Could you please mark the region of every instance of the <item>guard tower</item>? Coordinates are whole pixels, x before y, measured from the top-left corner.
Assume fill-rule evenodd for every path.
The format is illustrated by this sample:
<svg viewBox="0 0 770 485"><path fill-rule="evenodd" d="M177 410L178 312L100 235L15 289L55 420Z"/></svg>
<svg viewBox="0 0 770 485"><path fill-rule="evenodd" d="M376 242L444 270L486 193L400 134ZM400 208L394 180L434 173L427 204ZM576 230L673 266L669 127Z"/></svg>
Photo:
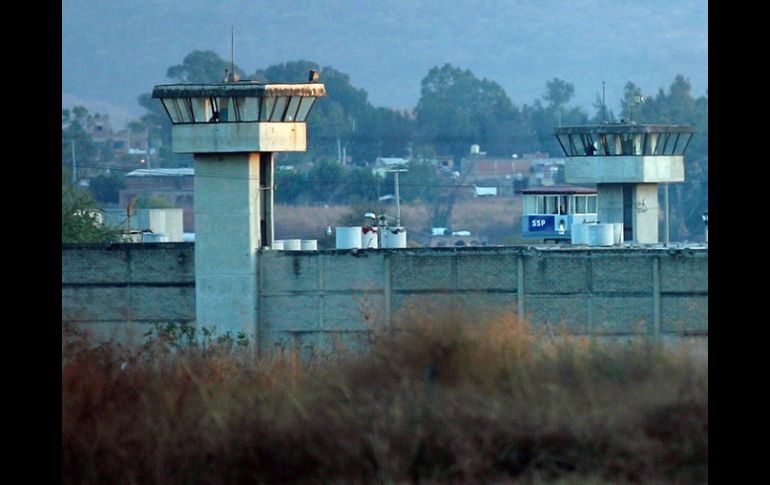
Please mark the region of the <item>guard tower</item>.
<svg viewBox="0 0 770 485"><path fill-rule="evenodd" d="M307 146L306 120L317 98L325 96L325 85L313 82L301 84L262 84L250 80L209 84L181 84L156 86L151 97L160 99L172 123L172 142L174 153L194 153L195 185L194 207L196 231L195 253L196 319L199 326L216 326L218 331L242 332L255 339L257 327L257 249L273 246L274 156L276 152L305 151ZM317 80L317 72L311 71L310 80Z"/></svg>
<svg viewBox="0 0 770 485"><path fill-rule="evenodd" d="M607 124L559 127L554 129L554 133L566 156L565 171L565 182L577 184L596 184L598 197L598 220L603 223L624 223L624 240L642 244L659 242L658 233L658 183L684 182L685 177L683 155L694 133L693 127L682 125L639 125L632 123Z"/></svg>

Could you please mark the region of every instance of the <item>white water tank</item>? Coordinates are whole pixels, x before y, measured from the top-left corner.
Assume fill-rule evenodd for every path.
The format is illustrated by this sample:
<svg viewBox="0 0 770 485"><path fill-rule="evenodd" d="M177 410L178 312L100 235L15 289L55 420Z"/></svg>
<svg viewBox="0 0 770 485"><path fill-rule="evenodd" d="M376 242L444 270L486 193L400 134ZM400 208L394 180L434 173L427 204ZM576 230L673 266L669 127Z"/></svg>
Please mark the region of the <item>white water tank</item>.
<svg viewBox="0 0 770 485"><path fill-rule="evenodd" d="M272 249L275 250L283 250L284 248L284 240L274 240L273 242Z"/></svg>
<svg viewBox="0 0 770 485"><path fill-rule="evenodd" d="M317 244L317 240L313 239L314 240L302 240L301 243L301 249L304 250L314 251L318 249Z"/></svg>
<svg viewBox="0 0 770 485"><path fill-rule="evenodd" d="M288 250L295 251L301 250L301 240L299 239L288 239L284 240L284 250Z"/></svg>
<svg viewBox="0 0 770 485"><path fill-rule="evenodd" d="M614 229L613 224L601 223L594 224L587 225L587 244L590 246L612 246L614 242Z"/></svg>
<svg viewBox="0 0 770 485"><path fill-rule="evenodd" d="M161 242L169 242L169 236L163 233L145 232L142 235L142 242L146 243Z"/></svg>
<svg viewBox="0 0 770 485"><path fill-rule="evenodd" d="M370 231L362 234L362 248L367 249L374 249L378 248L378 233L374 231Z"/></svg>
<svg viewBox="0 0 770 485"><path fill-rule="evenodd" d="M362 226L356 226L352 227L336 227L336 249L353 249L355 248L360 249L362 246Z"/></svg>
<svg viewBox="0 0 770 485"><path fill-rule="evenodd" d="M624 234L623 223L613 223L614 237L614 245L622 245L624 242Z"/></svg>
<svg viewBox="0 0 770 485"><path fill-rule="evenodd" d="M402 227L400 228L384 228L382 234L382 248L407 248L407 241L406 230Z"/></svg>
<svg viewBox="0 0 770 485"><path fill-rule="evenodd" d="M583 245L587 244L587 230L588 224L584 223L573 223L571 229L571 244L576 245Z"/></svg>

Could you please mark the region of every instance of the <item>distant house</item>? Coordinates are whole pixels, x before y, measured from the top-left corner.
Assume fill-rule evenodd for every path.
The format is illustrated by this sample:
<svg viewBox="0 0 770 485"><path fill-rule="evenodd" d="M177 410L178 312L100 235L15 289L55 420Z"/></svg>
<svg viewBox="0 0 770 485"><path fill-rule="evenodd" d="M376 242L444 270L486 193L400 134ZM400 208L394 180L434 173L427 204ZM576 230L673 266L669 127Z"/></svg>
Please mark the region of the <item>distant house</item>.
<svg viewBox="0 0 770 485"><path fill-rule="evenodd" d="M194 211L193 207L194 195L194 168L178 168L166 169L141 169L133 171L125 175L126 188L119 191L119 202L121 207L126 208L134 197L163 197L175 207L183 208L183 222L184 232L194 232Z"/></svg>
<svg viewBox="0 0 770 485"><path fill-rule="evenodd" d="M474 185L474 197L490 196L494 196L498 195L498 187L483 187Z"/></svg>
<svg viewBox="0 0 770 485"><path fill-rule="evenodd" d="M520 179L528 176L532 164L531 160L507 158L479 158L473 166L469 175L477 180L500 179L510 180L518 178Z"/></svg>
<svg viewBox="0 0 770 485"><path fill-rule="evenodd" d="M395 157L380 157L375 160L374 166L372 170L373 174L380 176L385 176L386 172L389 170L397 168L404 168L408 165L409 161L407 159Z"/></svg>

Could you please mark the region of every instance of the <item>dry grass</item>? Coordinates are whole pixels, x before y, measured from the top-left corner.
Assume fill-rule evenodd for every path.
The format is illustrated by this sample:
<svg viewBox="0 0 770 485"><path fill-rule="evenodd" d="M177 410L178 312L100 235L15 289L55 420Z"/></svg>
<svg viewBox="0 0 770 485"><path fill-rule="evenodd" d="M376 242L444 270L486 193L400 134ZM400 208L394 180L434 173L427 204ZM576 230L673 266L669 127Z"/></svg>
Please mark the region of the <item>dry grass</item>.
<svg viewBox="0 0 770 485"><path fill-rule="evenodd" d="M451 223L454 230L466 230L493 238L509 235L517 235L520 230L518 223L521 212L521 198L496 197L461 200L456 203L452 213ZM280 239L285 238L321 238L327 226L335 227L350 210L349 206L331 206L327 207L307 206L275 205L275 215L276 237ZM423 204L402 204L402 221L412 230L426 232L429 226L429 213ZM371 210L377 210L376 204L372 204Z"/></svg>
<svg viewBox="0 0 770 485"><path fill-rule="evenodd" d="M63 481L67 483L267 483L300 482L364 483L523 481L527 483L677 482L708 481L708 386L706 361L686 353L648 344L605 344L569 337L553 339L535 334L508 314L486 315L481 319L474 314L433 308L423 303L419 313L403 313L392 329L373 331L370 349L363 353L338 352L335 357L304 364L292 353L256 358L228 346L171 350L159 341L131 353L111 343L94 348L79 335L67 335L63 348L62 383Z"/></svg>

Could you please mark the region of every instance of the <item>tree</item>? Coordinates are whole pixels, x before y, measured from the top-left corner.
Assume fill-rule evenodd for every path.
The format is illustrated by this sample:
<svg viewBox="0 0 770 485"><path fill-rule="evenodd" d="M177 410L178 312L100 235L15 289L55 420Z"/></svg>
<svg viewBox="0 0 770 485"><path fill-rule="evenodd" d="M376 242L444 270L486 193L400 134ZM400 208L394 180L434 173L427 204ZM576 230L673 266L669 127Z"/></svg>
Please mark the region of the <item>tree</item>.
<svg viewBox="0 0 770 485"><path fill-rule="evenodd" d="M194 50L184 58L181 64L169 67L167 71L167 77L180 83L212 83L223 82L225 79L225 70L231 71L231 63L223 59L213 51L204 51ZM243 77L245 74L243 70L236 65L235 70L237 75Z"/></svg>
<svg viewBox="0 0 770 485"><path fill-rule="evenodd" d="M338 200L345 192L348 188L343 166L339 163L335 161L322 160L316 164L308 173L308 179L307 181L310 193L314 201L327 203L328 204Z"/></svg>
<svg viewBox="0 0 770 485"><path fill-rule="evenodd" d="M123 177L110 174L108 175L100 175L92 179L90 183L89 188L97 201L105 203L117 203L119 200L119 191L125 187L125 182Z"/></svg>
<svg viewBox="0 0 770 485"><path fill-rule="evenodd" d="M62 110L62 120L66 118L68 122L66 126L62 128L62 165L71 166L74 157L76 165L80 167L79 171L81 174L83 169L88 169L93 167L97 153L97 147L90 136L85 129L89 115L87 109L81 106L75 106L71 112L68 110Z"/></svg>
<svg viewBox="0 0 770 485"><path fill-rule="evenodd" d="M290 204L296 203L297 199L301 193L307 189L307 184L302 174L286 170L276 170L275 175L275 199L277 203Z"/></svg>
<svg viewBox="0 0 770 485"><path fill-rule="evenodd" d="M483 145L490 143L494 138L490 136L497 124L515 120L518 113L502 88L495 82L476 78L470 70L463 70L448 63L441 67L432 67L421 83L421 97L415 110L417 127L420 133L421 140L435 145L439 152L451 154L458 163L469 150L471 145L477 143ZM494 144L491 154L501 154L511 151L510 143Z"/></svg>
<svg viewBox="0 0 770 485"><path fill-rule="evenodd" d="M554 78L551 80L546 82L547 93L542 98L548 102L548 107L552 109L559 109L571 99L574 93L574 85L558 78Z"/></svg>
<svg viewBox="0 0 770 485"><path fill-rule="evenodd" d="M67 170L62 170L62 242L105 242L121 240L119 231L105 227L99 221L99 211L95 201L88 191L70 182L70 175Z"/></svg>

